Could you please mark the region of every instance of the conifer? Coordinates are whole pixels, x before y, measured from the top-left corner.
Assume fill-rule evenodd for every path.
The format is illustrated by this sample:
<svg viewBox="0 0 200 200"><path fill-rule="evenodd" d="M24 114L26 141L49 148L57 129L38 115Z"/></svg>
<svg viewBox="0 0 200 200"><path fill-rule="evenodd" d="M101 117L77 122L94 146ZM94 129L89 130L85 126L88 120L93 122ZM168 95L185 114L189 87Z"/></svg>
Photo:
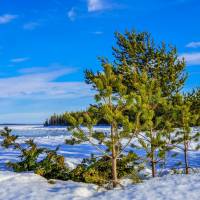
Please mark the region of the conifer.
<svg viewBox="0 0 200 200"><path fill-rule="evenodd" d="M170 142L170 136L173 129L173 121L171 117L171 112L172 106L170 102L167 98L162 96L162 90L160 84L158 80L154 78L150 79L145 71L142 75L138 75L138 73L134 73L134 75L139 81L133 84L136 89L137 87L137 94L140 96L142 104L141 105L141 111L140 109L141 115L140 119L141 121L141 128L142 132L137 135L139 145L132 144L132 147L140 148L146 151L146 157L145 161L151 166L152 172L152 176L155 177L156 175L156 167L159 163L160 166L164 164L165 158L168 151L172 149Z"/></svg>
<svg viewBox="0 0 200 200"><path fill-rule="evenodd" d="M167 45L163 42L161 45L157 45L151 35L147 32L126 31L125 35L117 32L115 35L116 37L116 45L113 49L113 53L115 61L115 65L118 69L117 72L123 74L124 78L125 85L128 85L130 90L134 89L130 83L132 78L131 74L134 70L140 73L145 70L149 78L156 78L160 82L161 90L164 96L169 96L173 94L178 93L182 88L187 76L185 72L185 63L184 59L178 59L177 49L171 45Z"/></svg>
<svg viewBox="0 0 200 200"><path fill-rule="evenodd" d="M168 47L164 42L160 45L156 45L151 35L146 32L137 33L136 31L128 31L124 34L116 33L116 37L117 43L115 47L113 47L113 53L115 60L116 73L123 75L123 83L128 87L128 93L134 92L140 95L142 99L142 114L143 134L139 138L140 144L146 151L146 157L148 161L150 161L152 169L152 176L155 176L156 172L156 165L162 161L164 163L166 152L173 148L170 144L170 134L175 126L173 119L173 104L174 96L179 93L182 88L187 77L185 71L185 63L184 59L178 59L177 51L176 48L170 45ZM133 119L135 114L136 113L129 113ZM137 80L134 77L136 74Z"/></svg>
<svg viewBox="0 0 200 200"><path fill-rule="evenodd" d="M197 117L195 121L194 120L190 122L190 125L193 126L200 126L200 88L195 88L197 89L193 89L192 92L189 92L184 95L184 101L190 103L190 111L192 114L193 115Z"/></svg>
<svg viewBox="0 0 200 200"><path fill-rule="evenodd" d="M123 85L122 80L122 76L115 73L113 65L105 62L103 59L102 62L103 72L97 72L96 74L91 71L85 71L86 79L87 83L91 84L93 88L96 92L95 96L96 104L91 106L89 110L83 113L78 113L75 115L70 114L66 114L67 121L69 121L71 126L70 125L69 130L73 132L73 136L77 142L84 141L90 142L98 151L102 153L103 156L107 156L110 160L112 168L112 183L114 188L119 184L118 180L117 167L117 163L120 156L128 145L129 145L133 137L135 137L139 131L140 127L140 109L140 104L138 95L133 93L127 95L127 87ZM109 135L103 132L93 130L94 126L102 119L106 120L110 127ZM136 113L134 121L129 119L129 115L126 114L125 110L132 110ZM125 144L121 142L123 139L127 139ZM81 127L87 127L87 132ZM106 146L105 150L102 145Z"/></svg>
<svg viewBox="0 0 200 200"><path fill-rule="evenodd" d="M177 131L176 132L175 136L172 141L173 144L178 148L183 151L184 155L184 159L185 173L189 175L189 170L190 166L188 158L189 156L189 151L196 150L200 148L199 142L200 138L200 133L196 132L191 132L190 124L194 124L195 122L199 117L199 113L195 114L191 112L191 107L192 103L184 98L182 95L177 95L176 98L176 102L174 110L174 114L176 118L177 127L179 127ZM191 147L191 143L193 143L193 147Z"/></svg>

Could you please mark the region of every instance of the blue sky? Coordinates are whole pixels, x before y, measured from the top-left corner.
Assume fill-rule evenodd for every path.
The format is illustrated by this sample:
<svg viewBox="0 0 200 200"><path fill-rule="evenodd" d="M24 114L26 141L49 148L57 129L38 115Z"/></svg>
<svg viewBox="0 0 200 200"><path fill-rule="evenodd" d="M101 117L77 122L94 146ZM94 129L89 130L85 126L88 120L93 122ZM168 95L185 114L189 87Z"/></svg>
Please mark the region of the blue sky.
<svg viewBox="0 0 200 200"><path fill-rule="evenodd" d="M149 31L156 40L158 42L164 41L168 43L176 45L180 57L184 56L187 62L187 70L189 77L185 86L184 90L190 90L195 87L200 86L200 29L199 25L200 15L200 0L91 0L0 0L0 123L33 123L42 122L50 115L55 112L60 113L69 110L73 110L84 109L88 104L92 102L92 95L88 86L84 84L83 70L87 68L95 70L100 69L97 56L104 56L112 59L111 47L116 43L112 34L116 31L124 32L127 28L127 30L135 29L139 31Z"/></svg>

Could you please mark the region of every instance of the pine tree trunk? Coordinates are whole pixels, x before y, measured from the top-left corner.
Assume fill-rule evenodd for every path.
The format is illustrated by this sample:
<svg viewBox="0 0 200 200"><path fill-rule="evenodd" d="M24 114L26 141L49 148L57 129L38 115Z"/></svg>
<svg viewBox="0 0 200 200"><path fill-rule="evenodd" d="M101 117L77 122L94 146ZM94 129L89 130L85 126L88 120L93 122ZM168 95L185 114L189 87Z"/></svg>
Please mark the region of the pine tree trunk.
<svg viewBox="0 0 200 200"><path fill-rule="evenodd" d="M156 175L156 166L154 158L154 152L152 152L152 159L151 163L152 169L152 177L155 177Z"/></svg>
<svg viewBox="0 0 200 200"><path fill-rule="evenodd" d="M189 170L188 157L188 144L185 140L184 145L184 154L185 166L185 170L186 174L189 174Z"/></svg>
<svg viewBox="0 0 200 200"><path fill-rule="evenodd" d="M114 135L115 137L115 131L114 126L111 126L112 143L112 177L113 187L116 187L118 183L117 172L117 154L116 149Z"/></svg>
<svg viewBox="0 0 200 200"><path fill-rule="evenodd" d="M156 162L152 161L152 177L155 177L156 175L156 170L155 163Z"/></svg>
<svg viewBox="0 0 200 200"><path fill-rule="evenodd" d="M151 141L151 161L152 173L152 177L155 177L156 175L156 168L155 155L154 157L155 151L153 141ZM152 140L153 138L153 131L151 130Z"/></svg>
<svg viewBox="0 0 200 200"><path fill-rule="evenodd" d="M112 179L113 183L113 187L116 187L118 183L117 172L117 159L116 158L112 158L112 177L113 181Z"/></svg>

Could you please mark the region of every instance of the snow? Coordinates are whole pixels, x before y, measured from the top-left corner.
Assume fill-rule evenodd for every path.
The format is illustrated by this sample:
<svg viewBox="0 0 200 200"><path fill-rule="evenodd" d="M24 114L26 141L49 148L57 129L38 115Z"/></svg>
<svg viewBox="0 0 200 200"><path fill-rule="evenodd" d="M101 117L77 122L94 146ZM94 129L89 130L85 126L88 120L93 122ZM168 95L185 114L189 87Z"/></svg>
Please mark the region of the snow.
<svg viewBox="0 0 200 200"><path fill-rule="evenodd" d="M9 126L10 129L12 129L12 134L20 136L17 140L18 143L22 144L26 140L32 138L39 146L44 147L51 149L55 149L59 145L60 147L58 153L63 155L65 157L65 161L68 166L73 169L77 164L81 162L83 158L85 158L90 157L91 153L97 154L98 156L99 152L97 152L96 148L87 143L78 144L73 146L65 144L65 139L69 139L72 135L67 131L66 127L55 127L49 128L51 127L31 126L18 126L14 125L16 126ZM18 160L17 155L18 157L19 153L17 150L9 149L4 149L0 146L0 170L7 170L6 163L7 161L11 161L13 162ZM95 129L98 130L102 130L106 131L109 129L105 127L99 127ZM0 129L3 129L3 126L0 126ZM0 137L0 143L2 139Z"/></svg>
<svg viewBox="0 0 200 200"><path fill-rule="evenodd" d="M91 197L95 193L97 186L80 183L76 183L71 181L63 182L65 181L58 181L54 184L48 183L46 179L32 173L22 173L4 172L0 172L0 199L13 200L17 199L18 200L52 200L81 199Z"/></svg>
<svg viewBox="0 0 200 200"><path fill-rule="evenodd" d="M121 199L123 196L123 200L127 200L131 199L138 200L184 200L182 199L190 200L188 199L194 200L198 200L200 195L200 189L199 191L200 186L199 179L200 181L200 176L199 174L197 175L176 175L170 176L170 175L162 177L163 178L153 178L140 184L133 186L132 185L125 188L125 190L109 191L105 193L98 196L98 200L109 199Z"/></svg>
<svg viewBox="0 0 200 200"><path fill-rule="evenodd" d="M20 200L80 200L84 199L91 200L99 199L97 200L107 200L105 199L114 200L122 199L125 200L181 200L185 199L199 200L200 192L200 174L192 175L181 175L165 176L161 178L157 178L146 180L145 182L135 185L130 185L130 184L123 189L122 188L118 188L114 190L106 191L98 190L98 187L92 184L77 183L70 181L55 181L55 184L51 184L47 182L47 180L37 175L30 173L17 173L9 172L3 171L5 172L0 172L0 199L13 200L15 199Z"/></svg>
<svg viewBox="0 0 200 200"><path fill-rule="evenodd" d="M200 174L193 174L188 176L184 175L168 175L161 177L147 180L140 184L134 185L126 180L122 184L127 186L123 189L119 188L111 191L103 191L96 186L91 184L77 183L70 181L58 181L57 179L55 184L49 184L46 179L32 173L15 173L10 171L6 166L6 162L11 161L13 162L18 160L19 151L9 149L4 149L0 146L0 200L6 199L7 200L11 200L15 199L20 200L30 199L39 200L54 199L58 200L67 199L110 199L108 200L116 199L131 200L129 199L142 200L175 200L190 199L194 200L199 199L200 193ZM84 158L89 157L91 153L98 154L98 153L94 147L87 143L71 146L64 143L65 139L70 138L71 134L66 129L66 127L43 127L40 125L32 126L8 126L13 130L11 134L19 135L18 142L22 143L29 138L33 138L36 143L40 146L55 149L57 145L61 145L58 153L64 155L66 164L72 169ZM169 169L174 166L175 163L183 159L183 152L177 151L180 154L175 158L169 160L165 169L159 169L162 175L169 174ZM189 154L189 161L192 166L200 169L200 152L192 151ZM97 127L96 130L108 131L108 127ZM150 171L147 167L144 171L145 174L150 174ZM200 131L200 128L193 128L193 132ZM140 151L139 154L143 155L145 151ZM4 128L0 125L0 129Z"/></svg>

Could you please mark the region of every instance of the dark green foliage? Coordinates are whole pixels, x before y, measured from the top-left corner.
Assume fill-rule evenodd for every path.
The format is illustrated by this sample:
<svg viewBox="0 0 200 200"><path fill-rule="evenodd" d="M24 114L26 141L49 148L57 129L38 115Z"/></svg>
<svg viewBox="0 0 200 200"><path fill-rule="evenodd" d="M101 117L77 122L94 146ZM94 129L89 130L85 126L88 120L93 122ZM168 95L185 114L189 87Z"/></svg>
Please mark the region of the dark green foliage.
<svg viewBox="0 0 200 200"><path fill-rule="evenodd" d="M198 89L194 89L191 93L186 93L184 96L184 101L190 104L190 111L193 116L194 117L196 118L194 122L194 120L190 122L190 126L200 126L200 88L196 88Z"/></svg>
<svg viewBox="0 0 200 200"><path fill-rule="evenodd" d="M163 165L167 151L171 150L170 143L170 134L173 130L173 125L174 125L172 117L172 112L173 108L168 98L163 95L162 90L162 86L160 86L160 82L156 79L149 79L146 73L143 72L140 76L138 73L133 73L135 79L138 81L132 84L137 88L137 92L140 96L140 99L142 103L140 109L141 115L140 120L142 133L138 133L137 136L140 147L146 151L146 156L145 160L152 168L152 173L153 177L156 176L156 168L157 164Z"/></svg>
<svg viewBox="0 0 200 200"><path fill-rule="evenodd" d="M51 117L44 122L44 126L64 126L68 125L68 122L65 120L64 115L64 114L57 115L54 113Z"/></svg>
<svg viewBox="0 0 200 200"><path fill-rule="evenodd" d="M86 70L85 74L86 78L86 83L90 84L96 92L95 99L97 103L90 112L87 111L86 121L84 116L72 116L68 115L66 119L70 119L71 130L76 129L76 136L78 140L88 141L92 138L97 140L99 144L104 144L107 148L108 156L115 158L129 145L132 138L137 137L141 145L146 151L147 160L152 166L152 173L155 177L156 169L156 165L165 159L166 152L171 150L170 143L170 134L175 126L173 114L173 102L174 97L182 88L187 76L184 72L185 66L184 60L179 60L176 48L171 46L166 46L163 42L160 46L155 44L150 34L144 32L138 33L134 31L130 32L127 31L125 34L116 33L117 45L113 48L114 64L105 59L100 59L103 71L95 73L90 70ZM97 134L92 131L92 127L97 123L99 119L104 119L111 126L110 137L106 136L101 133ZM128 144L123 147L119 140L123 138L129 138ZM89 135L85 135L80 126L86 126L89 130ZM138 132L144 131L143 136Z"/></svg>
<svg viewBox="0 0 200 200"><path fill-rule="evenodd" d="M69 122L67 118L66 119L66 115L70 114L73 115L80 114L86 111L78 111L76 112L66 112L63 114L57 115L55 114L53 115L48 119L44 122L44 126L68 126L69 124ZM108 125L108 122L102 118L103 119L99 119L97 123L97 125ZM89 107L88 111L90 109Z"/></svg>
<svg viewBox="0 0 200 200"><path fill-rule="evenodd" d="M185 66L184 60L179 60L176 48L172 46L167 46L164 42L160 45L156 45L153 39L149 33L145 32L138 33L134 31L128 32L128 31L124 34L116 33L116 37L117 43L116 47L113 47L113 53L115 60L115 73L124 77L122 82L128 89L128 93L136 93L140 98L141 103L140 108L141 113L140 122L143 133L137 135L140 145L146 152L146 160L151 164L153 177L156 175L156 165L164 162L166 153L167 151L171 150L170 143L170 134L175 126L173 115L173 96L177 94L182 88L187 76L184 72ZM135 115L137 112L126 111L129 113L131 119L135 119Z"/></svg>
<svg viewBox="0 0 200 200"><path fill-rule="evenodd" d="M153 39L149 33L145 32L140 32L132 31L130 32L128 31L124 34L116 33L116 37L117 43L116 47L113 47L113 53L115 60L117 72L125 76L124 80L129 89L131 90L135 89L131 83L132 79L131 73L134 70L140 73L145 71L148 75L149 78L153 78L157 79L162 87L162 92L165 96L169 96L174 93L177 93L182 87L185 81L187 76L184 72L185 66L184 60L179 60L176 48L170 45L168 47L164 42L160 45L156 45Z"/></svg>
<svg viewBox="0 0 200 200"><path fill-rule="evenodd" d="M32 171L36 169L38 165L37 161L40 155L44 153L45 149L43 148L38 148L36 144L34 143L32 139L25 141L25 146L22 147L22 145L17 144L18 148L16 149L20 150L20 161L16 163L13 163L9 162L8 165L10 167L15 171L17 172L28 171Z"/></svg>
<svg viewBox="0 0 200 200"><path fill-rule="evenodd" d="M17 136L10 135L11 131L7 128L6 127L2 133L1 131L1 135L3 138L1 145L6 148L13 147L18 150L20 151L20 161L15 163L9 162L7 163L8 167L10 167L16 172L30 171L34 171L35 173L44 177L48 179L56 179L67 180L69 170L66 166L64 162L64 157L60 155L57 154L58 147L54 150L50 150L46 148L41 148L36 145L32 139L25 141L25 144L20 145L20 144L16 142Z"/></svg>
<svg viewBox="0 0 200 200"><path fill-rule="evenodd" d="M75 138L71 138L73 139L66 139L65 142L66 144L71 145L80 144L82 141Z"/></svg>
<svg viewBox="0 0 200 200"><path fill-rule="evenodd" d="M38 164L37 168L35 169L35 173L44 177L48 179L53 179L68 180L68 176L69 170L66 166L64 161L64 157L60 155L57 154L57 150L59 149L53 150L48 150L46 149L45 151L46 155L44 159L41 160Z"/></svg>
<svg viewBox="0 0 200 200"><path fill-rule="evenodd" d="M176 104L174 107L175 113L176 123L179 128L176 132L176 133L173 139L172 140L172 144L183 151L184 155L184 159L185 171L186 174L189 174L189 168L190 168L188 160L188 151L191 150L190 147L190 143L192 142L196 142L196 149L197 151L200 147L199 145L200 135L199 133L191 133L191 129L190 126L191 124L195 124L197 122L195 121L199 119L199 113L191 112L191 107L192 103L189 100L189 98L186 98L182 97L184 96L178 95L176 97Z"/></svg>
<svg viewBox="0 0 200 200"><path fill-rule="evenodd" d="M11 146L15 146L16 143L15 142L18 137L19 136L10 135L11 131L12 130L7 127L5 127L3 131L0 132L0 137L1 135L4 139L1 145L2 146L6 148L9 148Z"/></svg>
<svg viewBox="0 0 200 200"><path fill-rule="evenodd" d="M58 148L54 150L50 150L45 148L40 148L35 144L33 140L27 140L24 145L20 145L14 140L16 139L10 140L8 139L13 137L10 136L11 131L7 127L1 135L4 139L1 145L5 144L5 141L12 141L7 145L3 147L8 148L12 146L20 151L20 161L15 163L9 162L8 165L10 167L16 172L33 171L37 174L49 179L71 180L80 182L91 183L102 185L109 183L112 178L112 167L111 160L108 156L104 156L101 158L95 158L92 154L91 158L83 159L82 163L78 165L75 169L71 171L66 167L63 156L57 154ZM134 182L138 182L140 180L137 174L140 169L142 169L142 164L140 160L136 154L129 152L128 155L121 155L118 159L117 165L118 169L118 177L120 178L128 176L133 178ZM6 134L4 132L7 131Z"/></svg>
<svg viewBox="0 0 200 200"><path fill-rule="evenodd" d="M73 170L69 173L69 178L74 181L89 183L93 183L99 185L104 185L108 183L112 180L112 166L110 158L106 156L104 156L99 159L95 158L93 155L88 159L84 159L81 164L80 164ZM127 176L131 177L134 181L135 182L139 182L140 180L138 173L142 168L142 164L141 164L139 159L136 154L130 152L128 155L121 155L118 159L117 165L118 173L118 178L122 178Z"/></svg>
<svg viewBox="0 0 200 200"><path fill-rule="evenodd" d="M65 115L70 125L67 130L72 131L74 139L84 142L88 142L92 144L103 156L107 156L109 158L110 164L112 167L112 176L113 188L118 184L118 172L117 168L119 159L122 153L130 143L133 137L139 132L140 128L140 121L139 119L141 114L140 109L142 103L138 94L133 92L127 95L128 88L123 84L123 76L117 74L113 65L103 60L101 60L103 71L95 73L89 70L85 71L86 80L96 92L94 99L96 100L96 104L91 106L87 111L81 113L71 114L69 113ZM103 118L109 125L109 133L103 133L103 132L94 130L94 126ZM134 119L130 119L128 112L124 111L133 111L135 114ZM127 139L125 145L121 140ZM88 131L84 131L83 127L86 127ZM101 145L105 145L106 149L101 147Z"/></svg>

